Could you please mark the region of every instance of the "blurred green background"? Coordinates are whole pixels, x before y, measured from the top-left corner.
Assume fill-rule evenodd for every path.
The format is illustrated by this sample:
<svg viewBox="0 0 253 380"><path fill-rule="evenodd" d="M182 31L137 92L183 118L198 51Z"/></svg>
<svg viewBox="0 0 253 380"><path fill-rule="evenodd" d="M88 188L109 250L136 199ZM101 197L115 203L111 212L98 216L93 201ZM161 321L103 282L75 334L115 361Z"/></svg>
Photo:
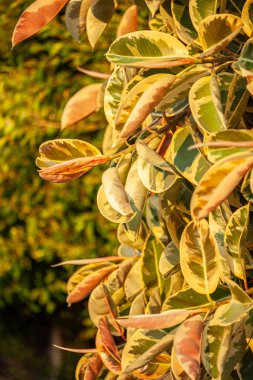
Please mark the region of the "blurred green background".
<svg viewBox="0 0 253 380"><path fill-rule="evenodd" d="M0 335L0 380L58 379L65 380L74 378L74 365L78 359L74 354L64 354L59 360L59 354L51 350L52 339L70 346L84 346L93 335L92 327L85 329L89 324L83 303L68 309L65 303L65 289L66 281L75 268L51 268L51 264L67 259L82 258L112 254L116 252L115 226L108 223L97 211L96 198L96 191L101 179L101 169L97 168L82 178L66 184L53 184L44 182L38 175L34 162L40 145L44 141L56 138L78 138L93 142L96 146L100 148L106 122L102 112L62 132L60 130L60 119L63 108L69 98L82 87L97 80L84 75L77 71L78 66L105 72L110 71L104 57L108 41L113 39L113 24L98 44L97 48L93 53L85 38L81 44L75 42L66 29L64 22L64 11L35 37L31 38L17 46L11 51L11 37L14 26L23 10L29 5L25 0L8 1L0 0L0 54L1 60L0 77L0 164L0 312L1 316ZM53 355L56 363L51 363Z"/></svg>

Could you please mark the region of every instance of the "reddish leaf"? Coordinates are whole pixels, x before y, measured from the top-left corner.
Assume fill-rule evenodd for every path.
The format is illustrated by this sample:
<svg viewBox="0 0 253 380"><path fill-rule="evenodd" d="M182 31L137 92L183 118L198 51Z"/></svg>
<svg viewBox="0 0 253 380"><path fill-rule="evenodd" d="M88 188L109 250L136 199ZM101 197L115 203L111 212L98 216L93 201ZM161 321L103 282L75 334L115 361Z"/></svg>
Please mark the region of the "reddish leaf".
<svg viewBox="0 0 253 380"><path fill-rule="evenodd" d="M180 325L176 332L174 339L174 348L176 357L179 363L191 380L196 380L200 379L200 360L201 340L203 328L203 319L198 316L192 318L187 320Z"/></svg>
<svg viewBox="0 0 253 380"><path fill-rule="evenodd" d="M101 79L108 79L110 78L110 74L97 72L88 70L80 67L78 67L77 70L83 73L92 77L98 78Z"/></svg>
<svg viewBox="0 0 253 380"><path fill-rule="evenodd" d="M13 33L12 40L13 47L20 42L28 38L33 35L41 29L51 21L59 12L67 2L69 0L36 0L23 12L16 25Z"/></svg>
<svg viewBox="0 0 253 380"><path fill-rule="evenodd" d="M121 361L119 353L116 345L110 331L108 323L106 318L100 318L99 328L96 337L96 346L99 354L105 366L113 373L118 375L122 373L121 365Z"/></svg>
<svg viewBox="0 0 253 380"><path fill-rule="evenodd" d="M83 378L82 380L96 380L103 366L103 362L102 362L100 357L98 354L94 354L92 358L90 359L87 367Z"/></svg>
<svg viewBox="0 0 253 380"><path fill-rule="evenodd" d="M124 327L129 327L145 329L160 329L172 327L182 322L189 316L190 312L186 310L182 309L176 309L175 310L171 310L158 314L136 315L129 317L125 318L123 317L116 320Z"/></svg>
<svg viewBox="0 0 253 380"><path fill-rule="evenodd" d="M92 84L85 87L80 90L74 95L72 97L67 103L64 109L61 120L61 128L63 129L89 116L93 113L97 111L98 105L98 100L102 84Z"/></svg>
<svg viewBox="0 0 253 380"><path fill-rule="evenodd" d="M44 173L41 171L39 171L39 174L41 178L50 182L57 183L63 183L68 182L72 180L76 179L83 175L85 173L77 173L70 175L62 175L60 174L56 175L52 174Z"/></svg>
<svg viewBox="0 0 253 380"><path fill-rule="evenodd" d="M59 346L54 344L53 346L56 348L66 351L76 353L96 353L97 351L97 349L77 349L65 347Z"/></svg>
<svg viewBox="0 0 253 380"><path fill-rule="evenodd" d="M91 273L84 278L80 283L76 285L67 298L67 303L70 304L78 302L82 300L87 297L96 286L107 276L118 267L116 266L112 265L100 269Z"/></svg>
<svg viewBox="0 0 253 380"><path fill-rule="evenodd" d="M122 18L117 31L117 37L119 37L126 34L137 31L138 27L138 9L136 5L133 5L127 9Z"/></svg>

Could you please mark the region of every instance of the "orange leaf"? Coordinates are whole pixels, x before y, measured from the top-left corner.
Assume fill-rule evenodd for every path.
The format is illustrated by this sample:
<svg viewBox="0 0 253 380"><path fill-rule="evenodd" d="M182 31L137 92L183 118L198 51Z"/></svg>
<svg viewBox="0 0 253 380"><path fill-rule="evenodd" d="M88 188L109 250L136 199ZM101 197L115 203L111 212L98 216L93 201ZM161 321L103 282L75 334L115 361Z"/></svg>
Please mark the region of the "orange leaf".
<svg viewBox="0 0 253 380"><path fill-rule="evenodd" d="M201 340L203 328L203 319L198 316L189 319L182 323L177 330L174 339L174 348L176 357L179 363L191 380L196 380L200 379L200 362Z"/></svg>
<svg viewBox="0 0 253 380"><path fill-rule="evenodd" d="M116 267L118 266L110 265L112 266L102 268L99 270L93 272L88 275L78 284L75 287L68 296L67 299L67 303L70 304L78 302L82 300L87 297L96 286L98 286L101 281L113 271L118 268Z"/></svg>
<svg viewBox="0 0 253 380"><path fill-rule="evenodd" d="M101 358L105 366L113 373L117 375L121 374L122 371L121 366L121 361L119 353L116 345L110 331L106 317L100 319L99 328L96 337L96 347Z"/></svg>
<svg viewBox="0 0 253 380"><path fill-rule="evenodd" d="M85 87L80 90L74 95L72 97L67 103L64 109L61 120L61 130L89 116L93 113L97 111L98 105L98 100L102 84L92 84Z"/></svg>
<svg viewBox="0 0 253 380"><path fill-rule="evenodd" d="M136 5L133 5L127 9L122 18L117 31L117 37L119 37L129 33L137 31L138 27L138 9Z"/></svg>
<svg viewBox="0 0 253 380"><path fill-rule="evenodd" d="M98 354L94 354L92 358L89 361L88 365L86 369L83 377L82 380L96 380L103 366L103 364L99 355Z"/></svg>
<svg viewBox="0 0 253 380"><path fill-rule="evenodd" d="M67 2L69 0L36 0L23 12L16 25L13 34L12 39L12 43L13 47L20 42L28 38L33 35L41 29L51 21L59 12Z"/></svg>

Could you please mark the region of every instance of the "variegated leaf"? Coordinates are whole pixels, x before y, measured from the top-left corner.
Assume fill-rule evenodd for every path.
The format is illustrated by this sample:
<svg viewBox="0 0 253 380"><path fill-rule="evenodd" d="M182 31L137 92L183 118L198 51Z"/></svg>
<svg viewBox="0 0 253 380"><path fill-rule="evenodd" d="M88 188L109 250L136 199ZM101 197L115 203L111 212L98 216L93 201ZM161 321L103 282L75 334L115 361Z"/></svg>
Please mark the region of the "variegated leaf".
<svg viewBox="0 0 253 380"><path fill-rule="evenodd" d="M171 3L171 10L175 26L175 28L177 35L183 42L187 44L191 44L193 41L197 39L198 35L195 30L190 17L189 10L189 3L188 1L176 0L172 0Z"/></svg>
<svg viewBox="0 0 253 380"><path fill-rule="evenodd" d="M182 235L180 242L180 261L181 269L186 280L192 289L199 293L208 295L212 293L216 290L219 281L220 273L219 250L214 237L211 233L208 224L206 220L202 220L198 223L191 221L186 227Z"/></svg>
<svg viewBox="0 0 253 380"><path fill-rule="evenodd" d="M199 128L202 133L211 133L226 129L228 129L223 111L220 96L220 90L216 79L214 75L213 76L205 77L198 79L198 81L194 83L190 91L189 96L189 102L193 117Z"/></svg>
<svg viewBox="0 0 253 380"><path fill-rule="evenodd" d="M167 74L164 78L159 79L149 86L146 90L140 97L137 102L135 106L132 110L120 134L120 138L128 138L135 130L139 128L149 114L154 110L157 105L168 91L171 86L175 80L175 76Z"/></svg>
<svg viewBox="0 0 253 380"><path fill-rule="evenodd" d="M111 18L114 12L116 7L116 3L112 0L92 0L87 15L86 27L88 39L90 43L92 48L94 48L98 40L102 34Z"/></svg>
<svg viewBox="0 0 253 380"><path fill-rule="evenodd" d="M253 8L253 0L247 0L244 4L242 12L241 17L244 23L243 29L244 27L244 32L250 37L252 36L253 32L253 12L252 14Z"/></svg>
<svg viewBox="0 0 253 380"><path fill-rule="evenodd" d="M202 177L207 171L209 167L209 163L207 161L197 149L193 150L187 149L191 146L194 145L194 141L191 135L191 129L186 126L182 128L178 128L176 132L173 135L172 140L166 152L164 157L167 162L171 165L176 168L176 171L180 172L186 179L195 185L198 184Z"/></svg>
<svg viewBox="0 0 253 380"><path fill-rule="evenodd" d="M203 319L199 316L195 316L183 322L178 328L175 334L173 348L175 352L176 357L179 363L185 372L191 380L200 380L200 366L201 340L203 328Z"/></svg>
<svg viewBox="0 0 253 380"><path fill-rule="evenodd" d="M215 0L211 0L207 1L203 0L190 0L189 3L189 11L191 19L192 22L196 30L198 31L199 25L200 22L208 16L215 15L217 10L217 1Z"/></svg>
<svg viewBox="0 0 253 380"><path fill-rule="evenodd" d="M249 220L249 204L236 210L230 218L228 222L226 227L225 238L225 244L227 255L227 260L231 270L233 274L242 279L246 282L246 266L245 262L247 249L246 246L246 242Z"/></svg>
<svg viewBox="0 0 253 380"><path fill-rule="evenodd" d="M243 24L242 20L238 17L231 14L215 14L207 17L200 22L198 29L199 39L203 48L204 52L202 53L202 57L210 56L220 51L226 47L242 30Z"/></svg>
<svg viewBox="0 0 253 380"><path fill-rule="evenodd" d="M231 342L232 334L232 326L223 326L215 325L212 320L207 323L204 329L202 339L202 361L206 369L210 375L214 379L225 379L223 375L225 371L227 358Z"/></svg>
<svg viewBox="0 0 253 380"><path fill-rule="evenodd" d="M191 212L194 219L201 219L205 217L214 209L218 206L229 196L245 175L253 166L253 154L249 152L247 153L237 153L221 160L214 164L203 176L193 194L191 202Z"/></svg>
<svg viewBox="0 0 253 380"><path fill-rule="evenodd" d="M252 309L253 305L252 299L241 289L239 285L232 281L227 279L228 284L232 295L230 302L224 305L219 306L214 315L213 323L219 326L228 326L241 321L244 316Z"/></svg>
<svg viewBox="0 0 253 380"><path fill-rule="evenodd" d="M102 263L104 264L92 264L85 266L81 268L73 275L70 278L67 285L67 293L68 291L67 303L70 304L78 302L86 298L97 285L114 270L117 269L117 266L112 264Z"/></svg>
<svg viewBox="0 0 253 380"><path fill-rule="evenodd" d="M102 368L103 364L98 354L95 354L91 356L84 355L86 356L81 357L81 358L78 363L75 372L75 380L96 380Z"/></svg>
<svg viewBox="0 0 253 380"><path fill-rule="evenodd" d="M184 45L173 37L166 33L154 31L137 31L116 39L112 44L107 53L107 59L111 62L116 64L142 68L145 67L150 67L157 68L177 66L181 64L190 64L195 62L194 58L190 57L188 52Z"/></svg>

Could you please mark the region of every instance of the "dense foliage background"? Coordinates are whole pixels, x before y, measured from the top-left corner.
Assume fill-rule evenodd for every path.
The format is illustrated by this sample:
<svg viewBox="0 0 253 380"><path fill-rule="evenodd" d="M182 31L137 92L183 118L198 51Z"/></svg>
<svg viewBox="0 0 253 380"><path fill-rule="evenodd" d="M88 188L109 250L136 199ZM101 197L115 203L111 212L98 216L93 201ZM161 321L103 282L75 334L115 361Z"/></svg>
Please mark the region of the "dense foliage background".
<svg viewBox="0 0 253 380"><path fill-rule="evenodd" d="M68 276L65 269L51 269L49 265L63 260L98 255L112 254L114 231L112 226L104 223L104 218L98 215L95 199L96 187L100 182L100 169L72 183L52 186L39 178L34 162L38 148L43 141L60 137L80 138L95 141L99 147L103 130L106 124L101 113L67 131L60 132L60 118L64 105L73 93L93 80L76 70L77 66L94 67L106 72L109 68L104 58L104 53L106 34L94 54L86 41L80 44L74 41L66 30L64 22L64 12L36 37L11 52L11 36L15 23L27 4L25 0L18 0L10 3L6 0L0 3L0 21L1 55L2 59L0 85L1 108L0 117L1 172L0 181L0 201L1 205L0 228L0 308L14 304L36 312L44 309L50 313L60 306L65 297L65 280Z"/></svg>

